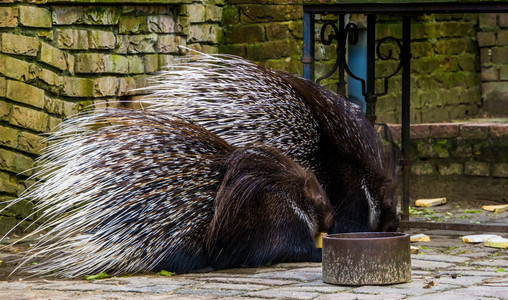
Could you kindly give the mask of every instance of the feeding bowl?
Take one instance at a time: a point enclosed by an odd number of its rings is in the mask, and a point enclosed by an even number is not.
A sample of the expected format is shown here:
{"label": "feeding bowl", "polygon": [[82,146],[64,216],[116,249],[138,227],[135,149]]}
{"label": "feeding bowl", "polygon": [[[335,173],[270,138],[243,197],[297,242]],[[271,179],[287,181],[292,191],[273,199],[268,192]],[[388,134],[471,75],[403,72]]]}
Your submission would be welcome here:
{"label": "feeding bowl", "polygon": [[347,233],[324,235],[322,242],[322,252],[323,282],[340,285],[380,285],[407,282],[411,280],[410,236],[408,234],[393,232],[366,232],[362,233]]}

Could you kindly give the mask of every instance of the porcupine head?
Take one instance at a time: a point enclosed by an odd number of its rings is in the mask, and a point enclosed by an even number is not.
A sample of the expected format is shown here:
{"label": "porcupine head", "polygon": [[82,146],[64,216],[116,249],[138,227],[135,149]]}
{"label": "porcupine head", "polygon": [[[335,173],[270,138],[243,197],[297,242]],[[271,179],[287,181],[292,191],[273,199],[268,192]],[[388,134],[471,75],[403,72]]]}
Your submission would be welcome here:
{"label": "porcupine head", "polygon": [[315,247],[315,238],[322,232],[327,232],[332,229],[334,223],[332,207],[323,189],[313,173],[305,169],[274,148],[264,146],[240,148],[233,151],[224,162],[224,177],[216,197],[215,212],[208,235],[208,244],[214,268],[220,269],[232,266],[260,266],[270,263],[289,261],[321,261],[321,251]]}

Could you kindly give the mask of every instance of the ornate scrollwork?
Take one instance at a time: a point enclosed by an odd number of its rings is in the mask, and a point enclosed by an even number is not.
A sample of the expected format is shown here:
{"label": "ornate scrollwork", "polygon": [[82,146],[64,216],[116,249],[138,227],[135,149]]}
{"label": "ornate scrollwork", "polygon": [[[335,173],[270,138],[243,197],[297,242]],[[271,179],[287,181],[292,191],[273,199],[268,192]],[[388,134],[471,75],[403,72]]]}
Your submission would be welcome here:
{"label": "ornate scrollwork", "polygon": [[[335,39],[337,42],[337,58],[331,70],[326,74],[315,81],[319,84],[324,79],[328,78],[336,72],[339,67],[342,67],[347,74],[361,83],[363,97],[367,95],[366,81],[352,73],[347,63],[346,56],[346,39],[350,45],[355,45],[358,41],[359,34],[357,25],[354,23],[348,23],[342,31],[332,22],[327,22],[322,27],[320,31],[320,38],[323,45],[331,45]],[[393,58],[393,52],[390,48],[388,54],[384,55],[381,51],[381,45],[389,41],[395,42],[399,49],[398,65],[394,72],[383,78],[384,80],[384,90],[380,93],[375,93],[369,98],[376,99],[380,96],[386,95],[388,91],[388,80],[399,72],[402,67],[402,63],[400,55],[402,52],[402,45],[401,41],[393,37],[386,37],[378,40],[376,47],[376,55],[381,60],[388,60]],[[326,35],[326,31],[329,26],[332,29],[332,33]],[[344,83],[339,82],[337,85],[339,86]]]}

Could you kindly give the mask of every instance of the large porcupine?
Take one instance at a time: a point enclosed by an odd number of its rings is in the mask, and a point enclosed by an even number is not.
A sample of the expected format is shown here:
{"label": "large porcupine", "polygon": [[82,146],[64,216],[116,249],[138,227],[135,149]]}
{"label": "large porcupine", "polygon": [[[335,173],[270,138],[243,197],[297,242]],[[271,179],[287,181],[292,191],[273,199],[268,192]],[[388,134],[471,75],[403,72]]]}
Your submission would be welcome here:
{"label": "large porcupine", "polygon": [[155,112],[107,109],[69,119],[51,136],[51,145],[39,160],[43,168],[34,175],[41,179],[26,191],[23,197],[35,200],[46,223],[32,234],[48,231],[27,255],[26,262],[41,255],[45,259],[27,267],[26,271],[39,275],[50,274],[67,277],[106,272],[113,274],[145,272],[164,269],[178,273],[243,266],[259,266],[272,262],[295,261],[321,261],[320,249],[315,248],[314,241],[319,232],[325,232],[333,228],[333,209],[325,193],[312,172],[305,169],[274,148],[262,145],[233,147],[211,132],[183,120]]}
{"label": "large porcupine", "polygon": [[234,56],[200,54],[178,60],[166,70],[154,78],[155,83],[144,90],[148,95],[141,100],[151,112],[174,114],[190,120],[213,132],[234,146],[242,146],[254,141],[262,142],[277,148],[302,165],[313,170],[326,192],[334,208],[335,220],[334,232],[373,231],[394,231],[398,225],[396,191],[397,174],[393,155],[385,156],[376,133],[368,120],[354,104],[310,81],[288,73],[274,72]]}

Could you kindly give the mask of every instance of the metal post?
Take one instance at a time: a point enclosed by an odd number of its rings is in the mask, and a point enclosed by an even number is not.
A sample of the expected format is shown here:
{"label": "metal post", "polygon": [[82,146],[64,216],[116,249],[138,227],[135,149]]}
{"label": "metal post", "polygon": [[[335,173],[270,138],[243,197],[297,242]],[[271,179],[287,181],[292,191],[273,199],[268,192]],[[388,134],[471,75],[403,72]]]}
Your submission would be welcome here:
{"label": "metal post", "polygon": [[314,13],[304,11],[303,22],[303,55],[302,59],[303,67],[303,77],[314,81],[314,46],[315,40],[314,33],[315,35],[314,22]]}
{"label": "metal post", "polygon": [[403,160],[401,162],[403,174],[402,201],[402,220],[407,221],[409,218],[409,187],[410,165],[409,149],[410,135],[410,67],[411,53],[410,49],[411,29],[411,16],[403,16],[402,51],[401,55],[402,65],[402,129],[401,136]]}
{"label": "metal post", "polygon": [[366,102],[366,114],[367,118],[372,122],[370,123],[375,123],[376,118],[375,111],[375,104],[376,100],[375,91],[375,31],[376,15],[371,14],[367,16],[367,76],[366,85],[367,83],[365,100]]}
{"label": "metal post", "polygon": [[340,13],[339,18],[338,48],[340,47],[337,58],[340,62],[338,68],[338,76],[337,93],[340,95],[345,96],[346,94],[345,71],[345,67],[344,67],[346,63],[345,59],[346,55],[346,46],[347,40],[346,42],[345,25],[345,15]]}

